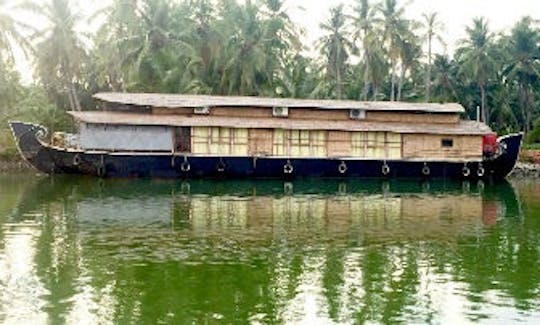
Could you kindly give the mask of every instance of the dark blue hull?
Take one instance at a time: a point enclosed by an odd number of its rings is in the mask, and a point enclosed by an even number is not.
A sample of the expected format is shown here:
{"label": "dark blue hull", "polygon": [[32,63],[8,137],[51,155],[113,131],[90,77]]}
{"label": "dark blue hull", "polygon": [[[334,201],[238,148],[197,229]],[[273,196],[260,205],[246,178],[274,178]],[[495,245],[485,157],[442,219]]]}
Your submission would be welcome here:
{"label": "dark blue hull", "polygon": [[106,177],[195,178],[296,178],[315,177],[338,178],[350,177],[361,178],[417,178],[450,179],[472,179],[503,178],[511,172],[517,160],[522,139],[522,133],[501,138],[503,153],[495,159],[478,162],[424,161],[397,160],[391,161],[378,160],[330,159],[311,159],[260,157],[205,157],[199,156],[147,153],[116,153],[76,152],[50,147],[41,143],[36,134],[43,128],[28,123],[10,122],[11,126],[22,154],[25,159],[37,169],[45,173],[84,174]]}

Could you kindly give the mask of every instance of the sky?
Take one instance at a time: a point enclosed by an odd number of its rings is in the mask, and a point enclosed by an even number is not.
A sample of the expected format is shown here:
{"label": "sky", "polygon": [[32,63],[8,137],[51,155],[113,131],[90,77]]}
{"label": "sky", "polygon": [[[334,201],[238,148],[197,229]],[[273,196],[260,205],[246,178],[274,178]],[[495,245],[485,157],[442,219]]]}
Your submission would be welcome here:
{"label": "sky", "polygon": [[[401,5],[406,5],[406,17],[421,20],[423,13],[437,12],[445,27],[442,36],[447,44],[446,52],[452,53],[459,41],[465,37],[465,27],[470,24],[473,18],[482,16],[488,19],[490,29],[494,32],[499,32],[510,29],[521,17],[529,15],[534,19],[540,20],[540,0],[411,0],[398,0]],[[329,8],[342,3],[350,10],[357,0],[287,0],[286,5],[291,19],[305,30],[304,44],[311,47],[321,35],[319,24],[329,18]],[[111,0],[73,0],[75,7],[80,9],[85,16],[89,16],[98,8],[106,6]],[[21,72],[23,81],[32,82],[32,71],[29,64],[19,54],[18,68]],[[20,13],[16,13],[25,21],[39,25],[43,23]],[[446,49],[439,45],[435,45],[435,52],[443,53]],[[42,3],[48,0],[34,0],[34,2]],[[89,33],[93,27],[85,26],[82,28],[90,28]]]}

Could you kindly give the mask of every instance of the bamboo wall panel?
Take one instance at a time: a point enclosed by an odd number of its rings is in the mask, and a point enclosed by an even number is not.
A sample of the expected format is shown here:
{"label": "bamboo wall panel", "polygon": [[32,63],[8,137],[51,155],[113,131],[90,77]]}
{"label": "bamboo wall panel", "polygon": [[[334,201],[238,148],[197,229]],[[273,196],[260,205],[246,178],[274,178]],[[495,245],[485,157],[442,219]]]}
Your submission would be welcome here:
{"label": "bamboo wall panel", "polygon": [[366,115],[366,121],[387,122],[416,123],[433,123],[450,124],[454,124],[458,123],[459,119],[459,115],[454,113],[443,113],[439,114],[423,113],[409,113],[387,112],[376,112],[368,111]]}
{"label": "bamboo wall panel", "polygon": [[275,129],[273,133],[273,155],[278,156],[284,156],[288,154],[288,146],[286,140],[286,130],[280,129]]}
{"label": "bamboo wall panel", "polygon": [[315,109],[297,108],[289,109],[289,118],[293,119],[314,120],[349,120],[349,110],[325,110]]}
{"label": "bamboo wall panel", "polygon": [[232,129],[233,133],[233,137],[232,141],[231,152],[233,155],[240,156],[246,156],[248,152],[248,129]]}
{"label": "bamboo wall panel", "polygon": [[[482,136],[445,136],[437,135],[415,134],[405,134],[403,143],[403,156],[406,158],[467,158],[481,159],[482,155]],[[442,147],[442,139],[449,139],[453,140],[453,147]]]}
{"label": "bamboo wall panel", "polygon": [[[459,120],[459,115],[454,113],[437,113],[439,114],[427,113],[393,112],[381,112],[367,111],[366,118],[362,121],[379,122],[423,123],[456,124]],[[350,120],[349,114],[349,110],[327,110],[304,108],[290,108],[288,118],[291,119],[305,120],[344,121]],[[256,107],[212,107],[210,111],[210,116],[256,118],[272,118],[273,116],[271,107],[266,108]],[[180,107],[176,108],[172,108],[152,107],[152,113],[156,115],[193,115],[193,108]]]}
{"label": "bamboo wall panel", "polygon": [[347,157],[352,155],[351,132],[337,131],[328,131],[327,149],[328,155],[330,157]]}
{"label": "bamboo wall panel", "polygon": [[352,132],[351,141],[352,139],[352,157],[383,159],[385,158],[389,159],[394,159],[401,158],[401,149],[402,143],[400,134],[385,132]]}
{"label": "bamboo wall panel", "polygon": [[177,115],[189,115],[193,114],[193,109],[191,108],[181,108],[183,107],[177,108],[169,108],[153,107],[152,110],[152,114],[159,115],[172,115],[170,114]]}
{"label": "bamboo wall panel", "polygon": [[267,108],[245,107],[212,107],[210,115],[215,116],[232,116],[250,118],[269,118],[273,117],[272,108]]}
{"label": "bamboo wall panel", "polygon": [[273,155],[280,156],[303,157],[327,157],[327,152],[326,131],[308,130],[289,130],[275,129],[273,136]]}
{"label": "bamboo wall panel", "polygon": [[228,155],[247,156],[248,152],[248,130],[246,129],[218,128],[220,127],[194,127],[192,140],[193,142],[192,149],[195,154]]}
{"label": "bamboo wall panel", "polygon": [[272,150],[273,130],[269,129],[249,129],[249,155],[272,155]]}
{"label": "bamboo wall panel", "polygon": [[192,130],[192,152],[196,154],[202,154],[210,152],[209,147],[208,128],[206,127],[194,127]]}
{"label": "bamboo wall panel", "polygon": [[393,133],[389,132],[390,133],[386,133],[387,141],[387,157],[393,159],[397,159],[402,157],[402,135],[397,133]]}

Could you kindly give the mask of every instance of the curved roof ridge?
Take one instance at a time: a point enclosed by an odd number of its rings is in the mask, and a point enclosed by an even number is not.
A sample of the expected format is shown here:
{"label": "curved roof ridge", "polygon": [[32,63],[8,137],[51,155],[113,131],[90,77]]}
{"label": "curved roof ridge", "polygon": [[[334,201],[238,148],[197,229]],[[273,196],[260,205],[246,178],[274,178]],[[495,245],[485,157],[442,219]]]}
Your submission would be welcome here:
{"label": "curved roof ridge", "polygon": [[188,94],[135,93],[126,93],[102,92],[94,95],[93,97],[104,102],[141,106],[159,107],[163,108],[196,107],[277,107],[302,108],[329,109],[360,109],[370,111],[404,111],[438,113],[461,113],[465,111],[463,107],[457,103],[422,103],[400,102],[378,101],[364,101],[321,99],[305,99],[241,96],[192,95]]}

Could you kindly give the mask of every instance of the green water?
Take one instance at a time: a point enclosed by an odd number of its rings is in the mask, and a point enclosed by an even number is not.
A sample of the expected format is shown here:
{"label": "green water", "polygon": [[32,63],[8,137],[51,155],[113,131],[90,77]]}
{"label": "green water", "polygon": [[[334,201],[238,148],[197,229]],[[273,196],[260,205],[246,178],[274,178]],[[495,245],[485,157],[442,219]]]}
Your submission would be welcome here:
{"label": "green water", "polygon": [[184,182],[137,180],[99,180],[84,178],[41,178],[30,176],[0,176],[0,324],[109,324],[245,324],[302,323],[306,324],[389,323],[441,323],[456,324],[476,322],[507,324],[515,322],[540,323],[540,181],[496,184],[354,181],[307,181],[288,183],[276,181],[242,182]]}

